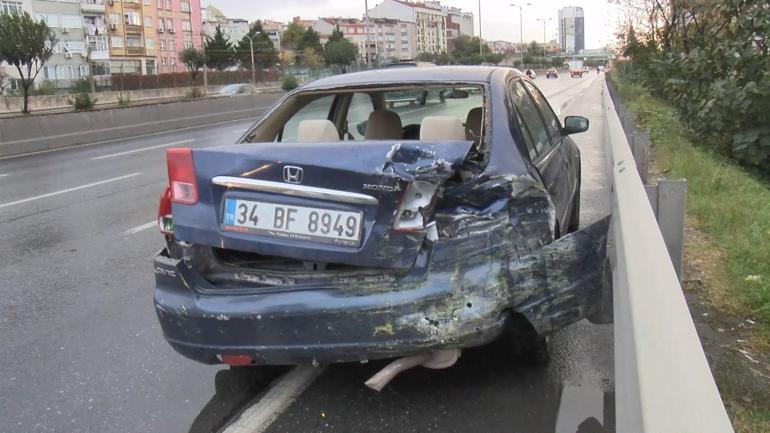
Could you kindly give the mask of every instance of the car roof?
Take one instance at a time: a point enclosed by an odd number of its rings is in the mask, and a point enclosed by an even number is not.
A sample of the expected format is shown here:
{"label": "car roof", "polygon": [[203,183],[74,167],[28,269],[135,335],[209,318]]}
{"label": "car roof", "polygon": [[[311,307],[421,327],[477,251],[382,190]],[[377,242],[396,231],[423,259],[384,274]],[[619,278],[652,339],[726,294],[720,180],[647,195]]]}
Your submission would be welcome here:
{"label": "car roof", "polygon": [[385,84],[409,82],[469,82],[489,83],[494,72],[506,71],[523,76],[521,72],[510,67],[488,66],[433,66],[431,67],[411,67],[379,69],[338,75],[313,81],[302,86],[301,90],[310,90],[340,88],[355,86]]}

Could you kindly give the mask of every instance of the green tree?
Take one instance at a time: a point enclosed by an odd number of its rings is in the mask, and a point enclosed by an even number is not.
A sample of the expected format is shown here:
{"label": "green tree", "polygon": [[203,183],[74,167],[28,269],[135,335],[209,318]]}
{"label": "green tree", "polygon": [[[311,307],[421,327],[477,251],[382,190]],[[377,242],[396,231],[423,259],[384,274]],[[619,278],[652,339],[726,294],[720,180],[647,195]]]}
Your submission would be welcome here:
{"label": "green tree", "polygon": [[204,65],[207,58],[202,50],[192,47],[188,47],[181,51],[179,55],[179,60],[187,67],[190,72],[192,82],[195,86],[197,74]]}
{"label": "green tree", "polygon": [[247,69],[251,69],[251,51],[250,38],[253,38],[254,60],[256,65],[261,68],[268,68],[279,62],[278,53],[268,35],[263,31],[262,22],[258,20],[251,26],[249,31],[239,42],[237,47],[238,59],[243,67]]}
{"label": "green tree", "polygon": [[323,55],[326,60],[326,62],[332,65],[340,65],[344,74],[346,71],[346,67],[351,63],[355,61],[358,55],[358,47],[345,37],[343,33],[338,28],[333,31],[331,36],[324,46],[324,51]]}
{"label": "green tree", "polygon": [[428,62],[434,62],[436,56],[432,53],[426,52],[422,52],[417,55],[416,58],[417,61]]}
{"label": "green tree", "polygon": [[311,28],[307,28],[303,34],[302,37],[296,47],[296,51],[304,52],[308,48],[313,49],[316,53],[320,53],[323,50],[320,41],[320,37],[318,33]]}
{"label": "green tree", "polygon": [[211,68],[221,71],[235,65],[235,53],[234,48],[228,37],[224,34],[220,26],[217,26],[214,34],[205,41],[204,49],[206,60],[206,65]]}
{"label": "green tree", "polygon": [[[478,37],[472,37],[468,35],[461,35],[455,38],[453,50],[450,53],[453,59],[454,63],[465,64],[465,65],[480,64],[485,61],[486,56],[491,53],[491,51],[487,44],[482,44]],[[479,46],[482,45],[482,53],[479,53]]]}
{"label": "green tree", "polygon": [[0,14],[0,62],[4,61],[16,68],[19,74],[24,99],[22,113],[29,113],[28,104],[29,91],[41,69],[53,53],[53,49],[57,42],[54,32],[42,21],[36,21],[27,12],[21,14]]}
{"label": "green tree", "polygon": [[287,28],[283,33],[281,37],[281,48],[285,50],[297,50],[301,39],[302,39],[305,32],[305,29],[300,25],[296,23],[290,23]]}
{"label": "green tree", "polygon": [[320,68],[322,63],[322,57],[312,48],[308,47],[303,50],[302,57],[302,64],[311,69],[316,70]]}

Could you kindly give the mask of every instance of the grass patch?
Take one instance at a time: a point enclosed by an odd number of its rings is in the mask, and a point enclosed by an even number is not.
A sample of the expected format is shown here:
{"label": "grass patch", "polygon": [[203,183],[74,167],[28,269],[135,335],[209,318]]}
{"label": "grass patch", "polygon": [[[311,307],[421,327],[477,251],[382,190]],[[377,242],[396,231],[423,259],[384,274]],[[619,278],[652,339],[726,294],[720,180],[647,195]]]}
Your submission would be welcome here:
{"label": "grass patch", "polygon": [[[668,178],[684,178],[688,180],[687,224],[705,235],[701,238],[690,236],[686,241],[685,259],[706,270],[704,292],[699,298],[716,308],[738,318],[755,320],[758,326],[750,331],[749,344],[755,351],[766,355],[770,349],[770,181],[749,171],[721,155],[698,144],[699,140],[690,133],[677,118],[676,112],[663,100],[653,97],[641,87],[613,76],[612,80],[615,88],[634,114],[639,126],[649,130],[657,169]],[[736,361],[739,357],[718,354],[714,374],[737,433],[758,433],[770,431],[770,392],[766,380],[758,380],[755,366]]]}
{"label": "grass patch", "polygon": [[651,96],[638,86],[616,81],[616,88],[635,114],[640,125],[648,129],[654,146],[657,166],[670,178],[684,178],[688,180],[687,212],[694,217],[692,221],[715,241],[723,254],[727,280],[719,296],[724,299],[719,303],[730,312],[747,316],[766,325],[770,324],[770,186],[766,181],[748,172],[725,157],[697,145],[697,140],[692,137],[678,120],[675,111],[663,101]]}

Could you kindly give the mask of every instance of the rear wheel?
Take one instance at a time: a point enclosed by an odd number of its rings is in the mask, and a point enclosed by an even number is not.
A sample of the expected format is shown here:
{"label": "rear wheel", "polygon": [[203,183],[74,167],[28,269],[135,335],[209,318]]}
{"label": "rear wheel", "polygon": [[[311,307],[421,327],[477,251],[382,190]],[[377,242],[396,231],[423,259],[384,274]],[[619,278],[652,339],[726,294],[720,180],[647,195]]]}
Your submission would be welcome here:
{"label": "rear wheel", "polygon": [[504,332],[500,339],[512,361],[517,364],[536,366],[543,366],[548,364],[550,358],[548,348],[547,337],[539,336],[529,322],[521,314],[513,314],[508,322]]}

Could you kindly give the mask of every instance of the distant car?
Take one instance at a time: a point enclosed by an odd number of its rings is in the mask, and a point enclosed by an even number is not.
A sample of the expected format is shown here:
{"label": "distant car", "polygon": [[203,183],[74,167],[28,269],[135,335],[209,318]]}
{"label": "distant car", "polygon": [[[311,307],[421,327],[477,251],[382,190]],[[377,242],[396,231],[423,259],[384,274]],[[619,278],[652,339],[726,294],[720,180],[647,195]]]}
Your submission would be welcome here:
{"label": "distant car", "polygon": [[546,77],[547,79],[554,78],[558,78],[558,72],[556,68],[552,67],[546,71]]}
{"label": "distant car", "polygon": [[[167,341],[182,355],[204,363],[236,366],[355,362],[420,354],[423,364],[441,368],[452,365],[463,348],[481,345],[504,336],[516,350],[545,356],[545,336],[602,310],[607,305],[606,239],[608,222],[606,218],[579,231],[580,151],[569,135],[589,129],[586,117],[567,116],[563,125],[536,85],[512,68],[474,66],[382,69],[323,78],[304,85],[282,97],[236,144],[167,149],[169,184],[161,198],[157,219],[167,244],[154,260],[156,313]],[[447,102],[418,109],[389,110],[386,102],[392,93],[420,94],[427,91],[442,93]]]}
{"label": "distant car", "polygon": [[251,84],[247,83],[243,83],[241,84],[235,84],[227,85],[221,88],[217,93],[218,96],[230,96],[248,94],[254,94],[258,92],[257,87]]}
{"label": "distant car", "polygon": [[530,69],[526,69],[525,73],[527,77],[531,79],[535,79],[536,77],[536,73],[534,70]]}

